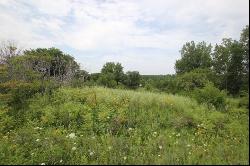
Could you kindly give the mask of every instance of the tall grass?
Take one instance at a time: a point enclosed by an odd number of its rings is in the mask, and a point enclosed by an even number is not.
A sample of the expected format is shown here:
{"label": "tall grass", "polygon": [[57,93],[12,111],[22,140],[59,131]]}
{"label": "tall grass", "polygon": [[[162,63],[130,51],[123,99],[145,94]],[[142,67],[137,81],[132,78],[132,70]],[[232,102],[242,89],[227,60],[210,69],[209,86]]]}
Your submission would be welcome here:
{"label": "tall grass", "polygon": [[9,108],[1,106],[0,122],[1,126],[0,143],[0,164],[7,164],[124,164],[249,164],[249,130],[248,125],[249,121],[248,110],[232,105],[227,112],[218,111],[214,108],[208,108],[207,106],[198,104],[195,100],[186,97],[164,94],[145,92],[138,92],[127,90],[110,89],[94,87],[95,88],[62,88],[58,90],[51,95],[38,95],[29,101],[29,107],[23,111],[22,119],[22,123],[8,114]]}

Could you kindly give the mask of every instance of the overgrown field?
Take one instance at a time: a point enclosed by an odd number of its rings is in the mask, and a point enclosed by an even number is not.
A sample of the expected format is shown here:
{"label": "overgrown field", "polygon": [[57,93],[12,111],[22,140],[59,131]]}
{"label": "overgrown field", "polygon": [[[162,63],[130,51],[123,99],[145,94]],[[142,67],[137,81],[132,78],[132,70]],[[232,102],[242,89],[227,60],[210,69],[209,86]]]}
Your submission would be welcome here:
{"label": "overgrown field", "polygon": [[199,104],[192,99],[185,97],[171,95],[146,92],[140,92],[125,90],[119,90],[100,88],[62,88],[49,95],[37,95],[28,102],[27,106],[18,109],[10,108],[0,103],[0,164],[121,164],[249,164],[249,110],[239,106],[238,102],[233,100],[227,101],[227,111],[221,111]]}

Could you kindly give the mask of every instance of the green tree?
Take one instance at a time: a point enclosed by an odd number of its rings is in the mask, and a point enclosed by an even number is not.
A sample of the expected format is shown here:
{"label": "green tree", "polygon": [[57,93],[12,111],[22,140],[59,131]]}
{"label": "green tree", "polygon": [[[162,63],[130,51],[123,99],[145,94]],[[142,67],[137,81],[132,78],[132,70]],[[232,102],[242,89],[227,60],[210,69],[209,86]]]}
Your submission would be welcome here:
{"label": "green tree", "polygon": [[244,51],[241,44],[238,42],[234,42],[232,46],[231,47],[231,53],[230,62],[228,70],[227,83],[228,90],[231,94],[235,95],[239,93],[242,87],[244,82],[244,77],[243,79],[244,73]]}
{"label": "green tree", "polygon": [[41,73],[43,78],[47,77],[52,78],[60,83],[69,82],[75,75],[80,69],[79,65],[76,63],[73,57],[67,54],[65,54],[60,50],[56,48],[48,48],[50,49],[43,48],[39,48],[37,49],[33,49],[24,51],[24,57],[26,61],[28,66],[33,70],[38,72]]}
{"label": "green tree", "polygon": [[180,52],[181,52],[181,59],[176,61],[175,67],[176,71],[177,74],[182,73],[189,72],[195,69],[200,68],[210,68],[211,66],[211,58],[212,48],[211,44],[207,45],[205,42],[201,42],[197,44],[196,45],[194,41],[192,41],[185,44]]}
{"label": "green tree", "polygon": [[230,48],[232,44],[232,39],[223,39],[221,45],[216,44],[213,54],[212,53],[213,59],[213,71],[215,71],[218,80],[216,85],[221,89],[226,88],[227,90],[227,81],[228,71],[230,60]]}
{"label": "green tree", "polygon": [[223,41],[221,45],[216,45],[214,50],[213,57],[213,69],[215,72],[219,81],[220,88],[228,90],[231,94],[238,94],[243,84],[244,68],[244,52],[243,45],[239,42],[235,40],[229,39],[223,39]]}
{"label": "green tree", "polygon": [[139,72],[137,71],[128,71],[126,74],[125,84],[130,88],[134,89],[139,87],[141,78]]}
{"label": "green tree", "polygon": [[[103,66],[103,67],[101,71],[101,75],[100,80],[101,83],[104,83],[104,85],[110,84],[107,82],[108,81],[112,82],[115,81],[117,86],[118,85],[120,84],[118,83],[122,83],[124,79],[124,74],[122,65],[120,63],[108,62]],[[113,83],[111,84],[109,85],[113,85]]]}
{"label": "green tree", "polygon": [[249,26],[247,25],[242,31],[240,39],[240,41],[243,46],[244,52],[244,62],[243,60],[244,66],[244,88],[246,89],[250,88],[248,87],[249,83]]}
{"label": "green tree", "polygon": [[189,92],[197,88],[202,88],[207,84],[210,82],[213,82],[214,78],[212,71],[208,69],[203,69],[197,68],[199,69],[192,70],[191,72],[187,72],[183,74],[177,76],[177,80],[176,85],[178,90],[181,91]]}
{"label": "green tree", "polygon": [[114,88],[117,84],[115,80],[114,74],[112,73],[104,73],[106,74],[101,74],[99,78],[98,79],[98,83],[105,86],[110,88]]}

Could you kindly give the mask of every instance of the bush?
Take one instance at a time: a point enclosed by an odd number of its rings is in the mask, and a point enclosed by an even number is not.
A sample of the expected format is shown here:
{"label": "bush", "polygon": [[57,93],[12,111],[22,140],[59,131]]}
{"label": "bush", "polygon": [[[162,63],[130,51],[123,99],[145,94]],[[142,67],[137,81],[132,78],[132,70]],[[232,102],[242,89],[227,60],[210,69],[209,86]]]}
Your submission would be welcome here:
{"label": "bush", "polygon": [[128,71],[126,74],[126,76],[124,81],[128,88],[135,89],[139,87],[140,83],[140,78],[141,80],[140,76],[141,77],[138,71]]}
{"label": "bush", "polygon": [[245,96],[241,98],[240,99],[239,106],[242,107],[249,109],[249,96]]}
{"label": "bush", "polygon": [[193,94],[195,99],[200,103],[204,103],[208,105],[210,107],[214,107],[218,109],[225,109],[226,103],[226,93],[223,91],[221,91],[217,88],[211,83],[208,83],[204,88],[200,89],[196,89]]}
{"label": "bush", "polygon": [[13,117],[12,117],[8,115],[9,107],[5,106],[6,105],[1,105],[1,102],[0,104],[0,130],[1,134],[3,134],[10,130],[11,129],[13,129],[15,125]]}
{"label": "bush", "polygon": [[99,77],[98,82],[98,84],[102,85],[106,87],[112,88],[116,88],[115,87],[117,84],[115,80],[114,75],[110,74],[112,73],[106,73],[108,74],[103,74]]}
{"label": "bush", "polygon": [[212,75],[213,75],[210,70],[206,69],[197,69],[177,76],[177,86],[179,91],[183,91],[189,92],[197,88],[202,88],[207,84],[210,82],[213,82]]}

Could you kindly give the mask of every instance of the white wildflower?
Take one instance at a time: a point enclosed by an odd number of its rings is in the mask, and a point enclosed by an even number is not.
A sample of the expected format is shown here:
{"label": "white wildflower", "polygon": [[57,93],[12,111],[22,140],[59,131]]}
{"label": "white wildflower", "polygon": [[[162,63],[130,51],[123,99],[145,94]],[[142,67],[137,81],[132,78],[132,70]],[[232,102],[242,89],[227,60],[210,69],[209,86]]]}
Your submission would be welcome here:
{"label": "white wildflower", "polygon": [[128,158],[126,156],[122,158],[125,160]]}
{"label": "white wildflower", "polygon": [[72,133],[67,136],[72,139],[76,137],[75,133]]}
{"label": "white wildflower", "polygon": [[41,165],[45,165],[45,163],[41,163]]}
{"label": "white wildflower", "polygon": [[72,150],[75,151],[76,149],[76,147],[72,147]]}
{"label": "white wildflower", "polygon": [[39,142],[40,140],[41,139],[36,139],[36,142]]}
{"label": "white wildflower", "polygon": [[40,129],[41,130],[44,128],[40,127],[36,127],[33,129],[38,130]]}
{"label": "white wildflower", "polygon": [[110,146],[107,148],[110,150],[113,148]]}
{"label": "white wildflower", "polygon": [[162,156],[160,155],[159,153],[158,157]]}
{"label": "white wildflower", "polygon": [[92,151],[89,153],[91,157],[92,156],[94,155],[94,151]]}
{"label": "white wildflower", "polygon": [[61,163],[64,161],[61,159],[60,162]]}
{"label": "white wildflower", "polygon": [[157,132],[153,132],[153,136],[156,137],[157,136]]}
{"label": "white wildflower", "polygon": [[159,148],[160,149],[164,148],[160,145]]}
{"label": "white wildflower", "polygon": [[187,144],[187,147],[191,147],[191,145],[189,144]]}

